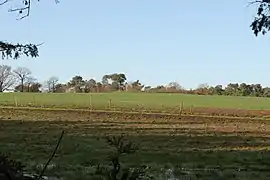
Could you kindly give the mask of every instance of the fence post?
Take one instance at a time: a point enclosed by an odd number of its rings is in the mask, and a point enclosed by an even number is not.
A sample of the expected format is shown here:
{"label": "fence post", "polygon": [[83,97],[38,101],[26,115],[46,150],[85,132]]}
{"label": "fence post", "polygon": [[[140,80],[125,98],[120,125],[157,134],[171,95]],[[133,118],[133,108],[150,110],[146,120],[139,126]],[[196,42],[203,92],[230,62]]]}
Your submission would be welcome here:
{"label": "fence post", "polygon": [[17,106],[18,108],[18,103],[16,95],[14,98],[16,108]]}
{"label": "fence post", "polygon": [[92,109],[92,94],[90,94],[89,99],[89,107],[91,111]]}
{"label": "fence post", "polygon": [[111,106],[112,102],[111,101],[113,100],[109,99],[109,110],[111,110]]}
{"label": "fence post", "polygon": [[146,111],[144,105],[144,104],[141,105],[142,113],[146,113]]}
{"label": "fence post", "polygon": [[191,105],[190,108],[190,113],[192,116],[193,112],[193,105]]}
{"label": "fence post", "polygon": [[33,106],[35,106],[36,102],[35,103],[36,99],[35,101],[35,95],[33,95]]}
{"label": "fence post", "polygon": [[182,116],[183,108],[184,104],[183,106],[183,100],[179,106],[179,112],[180,118]]}

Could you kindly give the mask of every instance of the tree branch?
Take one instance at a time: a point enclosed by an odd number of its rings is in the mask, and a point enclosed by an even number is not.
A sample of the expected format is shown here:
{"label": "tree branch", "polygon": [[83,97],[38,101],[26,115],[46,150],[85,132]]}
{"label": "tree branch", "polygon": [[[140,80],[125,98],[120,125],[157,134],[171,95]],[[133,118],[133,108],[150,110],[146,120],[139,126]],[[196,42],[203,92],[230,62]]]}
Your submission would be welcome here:
{"label": "tree branch", "polygon": [[8,1],[9,0],[6,0],[2,2],[1,1],[0,5],[6,4]]}
{"label": "tree branch", "polygon": [[256,0],[251,2],[247,5],[259,4],[258,5],[256,16],[255,16],[253,21],[250,26],[251,27],[253,32],[256,35],[254,36],[258,36],[259,33],[262,33],[262,35],[266,34],[270,29],[270,0]]}
{"label": "tree branch", "polygon": [[[20,44],[13,44],[2,41],[0,41],[0,52],[2,56],[2,59],[6,59],[11,58],[16,59],[20,58],[21,55],[24,55],[32,57],[32,58],[37,57],[38,57],[38,46],[42,45],[41,44],[37,45],[31,44],[24,44],[26,45]],[[22,7],[17,8],[13,9],[9,9],[9,12],[19,12],[19,16],[20,15],[22,15],[21,17],[18,19],[23,19],[29,16],[30,14],[31,4],[31,0],[23,0],[22,3],[23,3]],[[12,1],[10,0],[0,0],[0,6],[8,3]],[[59,3],[59,0],[55,0],[55,3]],[[26,11],[26,14],[24,15],[23,16],[22,14]],[[41,0],[35,0],[39,2]]]}
{"label": "tree branch", "polygon": [[33,58],[34,57],[38,57],[38,46],[42,45],[43,43],[37,45],[31,44],[25,44],[27,45],[20,44],[16,44],[16,45],[1,41],[0,42],[0,53],[2,53],[2,59],[6,59],[10,58],[17,59],[22,55],[24,55],[29,56]]}
{"label": "tree branch", "polygon": [[60,144],[64,134],[64,130],[63,130],[59,139],[58,140],[57,144],[51,156],[45,165],[43,169],[38,178],[39,179],[41,179],[50,162],[53,158],[55,155],[58,148]]}
{"label": "tree branch", "polygon": [[[18,20],[23,19],[29,16],[30,14],[31,4],[31,0],[23,0],[23,6],[19,8],[11,9],[9,9],[9,12],[18,12],[21,17],[16,20]],[[9,2],[9,0],[5,0],[4,2],[0,4],[1,5],[5,4],[5,3]],[[55,3],[59,3],[59,0],[55,0]],[[26,11],[27,12],[24,15],[24,12]],[[37,0],[38,2],[41,0]]]}
{"label": "tree branch", "polygon": [[11,12],[18,11],[20,15],[21,14],[22,14],[25,9],[27,11],[27,14],[18,19],[22,19],[29,16],[30,12],[31,2],[30,0],[25,0],[24,3],[26,7],[14,9],[10,9],[9,12]]}

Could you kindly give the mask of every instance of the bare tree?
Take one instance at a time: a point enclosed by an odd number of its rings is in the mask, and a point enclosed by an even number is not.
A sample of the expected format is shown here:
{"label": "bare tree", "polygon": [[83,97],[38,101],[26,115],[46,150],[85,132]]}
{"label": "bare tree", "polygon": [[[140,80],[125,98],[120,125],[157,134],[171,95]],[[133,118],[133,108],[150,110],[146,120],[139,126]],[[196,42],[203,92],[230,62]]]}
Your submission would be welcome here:
{"label": "bare tree", "polygon": [[6,65],[0,65],[0,92],[2,92],[8,89],[13,85],[14,85],[15,81],[14,75],[11,70],[11,67]]}
{"label": "bare tree", "polygon": [[179,83],[175,82],[170,82],[167,86],[168,88],[172,88],[176,90],[183,90],[184,89]]}
{"label": "bare tree", "polygon": [[27,81],[27,80],[31,74],[31,71],[29,69],[22,67],[20,67],[16,69],[15,68],[14,73],[16,78],[20,81],[21,87],[21,92],[23,92],[23,89],[25,81]]}
{"label": "bare tree", "polygon": [[56,92],[56,86],[59,80],[57,77],[53,76],[49,78],[50,79],[46,81],[46,84],[49,92]]}
{"label": "bare tree", "polygon": [[[37,82],[37,79],[31,76],[28,76],[25,80],[26,86],[27,84],[27,92],[30,92],[30,89],[31,85],[32,85]],[[23,87],[22,88],[23,90]]]}

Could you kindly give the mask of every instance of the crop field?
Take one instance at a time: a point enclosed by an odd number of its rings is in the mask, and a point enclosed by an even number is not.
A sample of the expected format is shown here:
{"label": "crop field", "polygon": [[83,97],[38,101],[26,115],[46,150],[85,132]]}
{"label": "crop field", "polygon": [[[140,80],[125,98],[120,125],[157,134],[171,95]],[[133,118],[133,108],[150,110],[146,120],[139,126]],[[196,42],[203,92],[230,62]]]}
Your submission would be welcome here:
{"label": "crop field", "polygon": [[0,93],[0,105],[5,106],[32,107],[62,108],[77,109],[106,110],[104,111],[122,111],[124,112],[131,111],[153,113],[153,112],[177,114],[200,114],[234,116],[270,116],[270,98],[242,97],[216,96],[189,95],[183,94],[145,93],[129,93],[118,92],[114,93],[96,93],[88,94],[66,93],[53,94],[39,93]]}
{"label": "crop field", "polygon": [[[36,94],[2,93],[0,97],[1,104],[0,111],[0,151],[9,153],[14,158],[18,159],[24,163],[29,171],[34,172],[39,171],[49,158],[60,135],[62,129],[66,131],[58,151],[45,174],[50,176],[59,177],[69,180],[89,180],[93,169],[90,164],[108,164],[107,156],[110,150],[103,137],[107,135],[123,135],[128,139],[140,144],[139,152],[122,158],[124,167],[143,165],[151,166],[150,172],[158,179],[168,179],[174,177],[178,180],[183,179],[199,180],[197,179],[209,180],[224,179],[229,180],[236,179],[241,180],[270,179],[270,122],[259,116],[267,115],[270,100],[261,98],[252,98],[180,95],[172,94],[115,93],[86,95],[82,94]],[[165,113],[142,113],[135,107],[139,104],[143,104],[145,109],[150,112],[167,112]],[[186,115],[177,114],[182,100],[186,111]],[[223,112],[234,112],[228,116],[217,116]],[[193,115],[187,114],[193,106]],[[211,110],[220,112],[213,116]],[[199,115],[204,112],[211,115]],[[254,117],[245,117],[248,113]],[[238,117],[232,117],[235,112]],[[171,175],[167,174],[172,169]],[[89,108],[94,109],[90,112]],[[104,111],[95,111],[97,109]]]}

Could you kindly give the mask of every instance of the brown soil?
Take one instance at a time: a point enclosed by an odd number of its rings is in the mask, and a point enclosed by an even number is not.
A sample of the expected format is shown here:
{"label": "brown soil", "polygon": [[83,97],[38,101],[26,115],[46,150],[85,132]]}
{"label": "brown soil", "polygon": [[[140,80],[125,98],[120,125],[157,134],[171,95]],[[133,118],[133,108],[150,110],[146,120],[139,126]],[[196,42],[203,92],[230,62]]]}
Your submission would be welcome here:
{"label": "brown soil", "polygon": [[38,121],[61,121],[78,122],[75,124],[91,124],[91,128],[105,129],[107,128],[111,130],[116,129],[129,129],[147,133],[152,133],[158,131],[158,133],[181,133],[189,131],[192,131],[197,134],[214,133],[234,133],[246,135],[253,135],[268,136],[270,133],[270,121],[253,118],[254,119],[247,118],[221,117],[191,116],[166,115],[158,114],[150,114],[128,113],[95,112],[67,110],[51,110],[53,111],[45,110],[29,110],[7,109],[0,109],[0,119],[5,120]]}
{"label": "brown soil", "polygon": [[235,109],[217,108],[194,108],[192,112],[195,114],[201,114],[214,115],[227,116],[244,117],[261,117],[270,116],[270,110],[251,110],[239,109]]}

